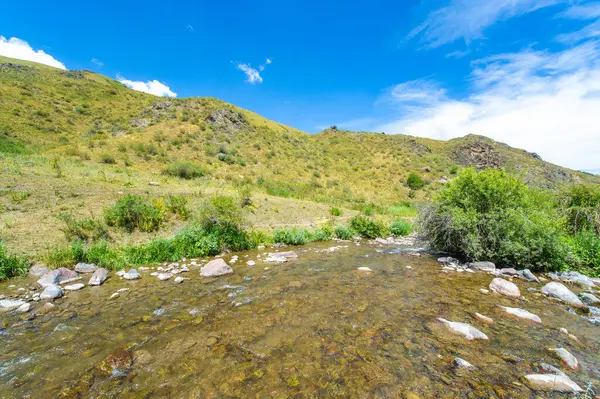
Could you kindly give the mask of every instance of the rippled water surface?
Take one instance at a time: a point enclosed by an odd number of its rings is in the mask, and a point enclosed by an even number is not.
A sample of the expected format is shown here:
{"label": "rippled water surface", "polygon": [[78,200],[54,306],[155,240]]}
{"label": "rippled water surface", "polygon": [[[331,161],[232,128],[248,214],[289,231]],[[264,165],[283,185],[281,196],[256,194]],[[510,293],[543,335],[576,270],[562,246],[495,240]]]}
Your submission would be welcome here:
{"label": "rippled water surface", "polygon": [[[40,397],[207,398],[290,398],[319,397],[360,398],[478,398],[482,397],[523,398],[540,396],[525,385],[523,375],[540,371],[539,361],[561,367],[545,348],[563,346],[579,359],[581,370],[564,372],[585,389],[591,382],[600,392],[600,327],[557,303],[526,289],[542,285],[515,280],[524,296],[519,300],[479,292],[488,286],[493,276],[483,273],[444,273],[432,255],[417,257],[402,253],[386,253],[366,244],[328,251],[328,244],[295,248],[300,258],[280,265],[263,263],[264,251],[242,253],[230,276],[208,279],[199,276],[199,267],[181,275],[190,279],[176,285],[173,280],[159,281],[145,270],[140,281],[124,281],[113,275],[102,287],[87,287],[54,302],[57,310],[29,321],[25,315],[0,315],[0,398]],[[450,333],[436,318],[471,323],[490,337],[489,341],[470,342]],[[508,317],[497,305],[521,307],[541,316],[541,326]],[[16,280],[0,285],[0,293],[14,295],[16,288],[28,286],[29,280]],[[453,360],[457,355],[477,367],[472,371],[454,369]],[[475,311],[495,319],[493,326],[484,325],[472,318]],[[559,331],[562,326],[578,337],[578,343]],[[131,288],[115,299],[108,298],[120,288]],[[372,268],[373,273],[356,271],[359,266]],[[244,264],[249,258],[257,262],[253,268]],[[43,303],[32,303],[36,311]]]}

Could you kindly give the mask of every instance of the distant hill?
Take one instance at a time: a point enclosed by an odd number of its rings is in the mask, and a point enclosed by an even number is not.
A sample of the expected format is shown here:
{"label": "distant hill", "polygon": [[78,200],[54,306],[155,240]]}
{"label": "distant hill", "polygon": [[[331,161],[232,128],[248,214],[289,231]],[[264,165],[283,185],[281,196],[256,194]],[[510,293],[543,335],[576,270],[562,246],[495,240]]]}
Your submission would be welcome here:
{"label": "distant hill", "polygon": [[[427,198],[461,167],[502,168],[520,175],[531,185],[553,188],[576,182],[600,184],[600,177],[547,163],[534,153],[513,148],[485,137],[470,135],[447,142],[401,135],[344,131],[331,129],[313,135],[264,118],[254,113],[212,98],[166,99],[131,90],[116,80],[88,71],[64,71],[33,63],[0,57],[0,153],[35,154],[99,165],[109,160],[104,155],[111,154],[116,164],[131,171],[154,171],[157,175],[169,163],[176,161],[194,162],[206,169],[208,180],[225,184],[252,183],[273,195],[352,205],[370,202],[389,203],[412,199],[419,201]],[[405,182],[409,173],[417,173],[428,183],[424,189],[411,193]]]}

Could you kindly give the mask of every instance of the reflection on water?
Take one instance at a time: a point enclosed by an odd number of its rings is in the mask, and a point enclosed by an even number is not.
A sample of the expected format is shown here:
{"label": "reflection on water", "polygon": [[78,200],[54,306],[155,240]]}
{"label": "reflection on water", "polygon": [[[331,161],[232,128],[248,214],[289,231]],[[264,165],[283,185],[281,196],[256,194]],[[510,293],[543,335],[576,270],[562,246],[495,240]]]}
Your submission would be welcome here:
{"label": "reflection on water", "polygon": [[[56,302],[57,310],[29,321],[22,315],[5,315],[0,318],[0,397],[169,397],[174,398],[319,397],[364,398],[500,397],[505,398],[536,397],[523,381],[524,374],[541,371],[540,361],[561,367],[545,348],[563,346],[579,359],[581,370],[566,373],[584,388],[590,381],[600,391],[600,328],[559,304],[526,289],[540,285],[517,281],[524,298],[512,299],[481,293],[493,277],[484,273],[444,273],[432,256],[410,257],[412,251],[379,251],[366,245],[329,251],[324,244],[296,249],[300,258],[282,264],[262,263],[261,251],[244,253],[233,267],[235,274],[213,279],[202,278],[193,266],[182,284],[158,280],[144,271],[142,280],[126,281],[114,276],[101,287],[88,287]],[[469,342],[452,334],[437,321],[438,317],[472,324],[490,337],[489,341]],[[525,308],[541,317],[542,326],[510,318],[497,305]],[[452,362],[458,356],[477,367],[473,370],[456,370]],[[474,320],[474,311],[495,319],[491,327]],[[562,326],[578,337],[578,343],[559,331]],[[132,289],[109,301],[111,294],[124,287]],[[0,294],[12,292],[6,283],[0,286]],[[359,266],[371,268],[373,273],[356,271]],[[256,266],[245,266],[248,259],[256,260]],[[16,280],[17,287],[26,283]]]}

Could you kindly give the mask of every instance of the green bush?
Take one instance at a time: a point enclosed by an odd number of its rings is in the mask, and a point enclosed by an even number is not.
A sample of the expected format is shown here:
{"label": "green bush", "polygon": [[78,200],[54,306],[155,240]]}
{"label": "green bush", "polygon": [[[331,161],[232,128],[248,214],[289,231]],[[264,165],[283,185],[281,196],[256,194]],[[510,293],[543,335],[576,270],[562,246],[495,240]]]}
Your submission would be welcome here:
{"label": "green bush", "polygon": [[313,236],[314,241],[329,241],[333,238],[334,234],[334,229],[330,226],[323,226],[315,231],[314,234],[314,238]]}
{"label": "green bush", "polygon": [[360,215],[356,216],[350,220],[350,227],[355,231],[362,237],[367,238],[373,238],[382,237],[387,234],[387,228],[383,222],[379,221]]}
{"label": "green bush", "polygon": [[99,160],[101,163],[108,164],[116,164],[116,160],[114,156],[113,155],[108,153],[103,153],[105,154],[101,154]]}
{"label": "green bush", "polygon": [[473,169],[466,169],[440,192],[436,201],[421,212],[418,221],[420,231],[436,249],[459,255],[471,260],[487,260],[506,265],[530,268],[534,270],[555,270],[564,266],[567,253],[567,249],[564,240],[562,219],[553,207],[555,202],[546,194],[528,188],[523,181],[500,170],[486,170],[478,173]]}
{"label": "green bush", "polygon": [[330,214],[333,216],[340,216],[342,215],[342,211],[341,209],[336,207],[332,207],[330,210]]}
{"label": "green bush", "polygon": [[407,178],[407,179],[406,183],[409,188],[413,190],[417,190],[425,186],[425,182],[420,176],[415,173],[410,173]]}
{"label": "green bush", "polygon": [[154,231],[159,229],[163,220],[163,215],[159,208],[146,199],[138,195],[129,194],[119,199],[112,207],[105,210],[105,221],[110,226],[115,226],[123,228],[130,233],[136,229],[147,232]]}
{"label": "green bush", "polygon": [[575,234],[570,241],[572,249],[577,261],[582,268],[591,269],[592,273],[597,275],[600,274],[600,237],[592,231],[588,230],[586,231],[582,231]]}
{"label": "green bush", "polygon": [[401,220],[397,220],[392,223],[390,227],[390,231],[392,235],[399,236],[405,236],[411,233],[412,231],[412,225],[408,222]]}
{"label": "green bush", "polygon": [[204,202],[199,220],[202,227],[208,234],[215,234],[218,238],[221,246],[225,249],[229,249],[235,251],[245,250],[255,247],[247,232],[243,212],[240,206],[237,198],[225,195],[217,195],[208,199]]}
{"label": "green bush", "polygon": [[62,213],[57,217],[66,224],[62,230],[66,237],[70,241],[76,239],[84,241],[94,241],[102,239],[105,240],[109,238],[108,232],[108,228],[104,222],[93,218],[85,219],[76,219],[71,213]]}
{"label": "green bush", "polygon": [[187,207],[189,200],[187,196],[183,195],[168,195],[165,202],[166,209],[170,212],[176,214],[182,220],[187,220],[190,216],[190,211]]}
{"label": "green bush", "polygon": [[0,281],[10,278],[26,274],[28,271],[28,263],[26,259],[22,257],[7,254],[6,250],[1,241],[0,244]]}
{"label": "green bush", "polygon": [[345,240],[352,240],[354,236],[353,232],[352,231],[349,227],[343,226],[337,226],[335,229],[335,235],[338,239]]}
{"label": "green bush", "polygon": [[167,167],[163,172],[163,174],[178,177],[182,179],[190,180],[204,176],[206,172],[203,168],[193,163],[189,162],[176,162],[174,163],[170,163]]}
{"label": "green bush", "polygon": [[278,243],[289,245],[302,245],[312,241],[314,236],[306,229],[297,227],[289,229],[279,229],[274,231],[273,236],[273,242]]}
{"label": "green bush", "polygon": [[581,185],[574,185],[560,195],[560,204],[567,219],[567,224],[571,232],[575,233],[589,231],[593,232],[598,235],[600,234],[600,188]]}

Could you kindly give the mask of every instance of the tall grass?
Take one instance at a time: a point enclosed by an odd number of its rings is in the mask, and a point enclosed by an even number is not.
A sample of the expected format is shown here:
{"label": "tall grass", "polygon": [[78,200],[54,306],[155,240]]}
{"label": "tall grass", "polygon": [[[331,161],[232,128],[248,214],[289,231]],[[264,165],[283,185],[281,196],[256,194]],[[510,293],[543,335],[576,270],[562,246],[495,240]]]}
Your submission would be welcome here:
{"label": "tall grass", "polygon": [[29,264],[25,258],[14,255],[9,255],[6,250],[2,242],[0,240],[0,281],[10,278],[26,274],[27,273]]}

